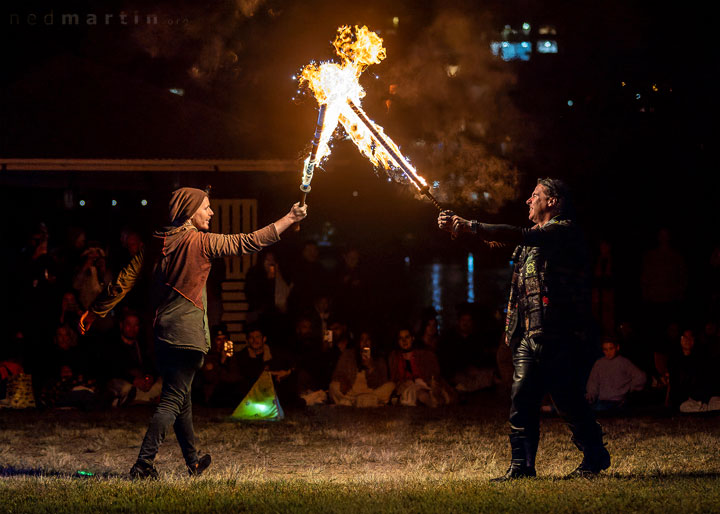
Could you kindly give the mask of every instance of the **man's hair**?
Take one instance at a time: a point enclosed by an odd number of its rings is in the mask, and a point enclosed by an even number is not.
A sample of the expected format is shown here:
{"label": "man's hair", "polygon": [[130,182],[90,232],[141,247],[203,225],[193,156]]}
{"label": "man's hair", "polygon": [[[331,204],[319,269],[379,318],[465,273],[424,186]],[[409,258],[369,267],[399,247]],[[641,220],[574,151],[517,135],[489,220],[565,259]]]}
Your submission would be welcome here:
{"label": "man's hair", "polygon": [[537,184],[544,186],[549,197],[556,198],[557,203],[556,207],[560,214],[565,215],[572,215],[574,210],[570,191],[567,185],[561,180],[547,177],[549,178],[541,178],[537,180]]}

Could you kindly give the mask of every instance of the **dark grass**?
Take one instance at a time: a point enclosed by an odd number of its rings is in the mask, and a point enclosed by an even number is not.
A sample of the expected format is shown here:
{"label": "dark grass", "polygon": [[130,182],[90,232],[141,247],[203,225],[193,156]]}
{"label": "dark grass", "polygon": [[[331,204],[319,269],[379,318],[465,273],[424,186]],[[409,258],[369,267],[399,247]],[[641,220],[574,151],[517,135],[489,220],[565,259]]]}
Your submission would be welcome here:
{"label": "dark grass", "polygon": [[[720,512],[720,416],[646,415],[602,420],[614,462],[610,470],[597,480],[560,480],[581,460],[562,422],[554,417],[544,419],[538,466],[539,479],[492,485],[488,480],[504,471],[509,457],[505,421],[507,398],[501,395],[481,395],[468,405],[435,410],[392,407],[362,411],[342,408],[323,407],[290,413],[284,422],[252,424],[230,422],[224,410],[196,409],[195,422],[201,449],[214,454],[213,467],[200,479],[187,478],[174,437],[169,437],[158,458],[160,482],[131,482],[126,475],[138,450],[150,409],[138,408],[92,413],[70,411],[24,412],[0,411],[0,512],[511,512]],[[78,469],[96,473],[91,478],[77,475]]]}

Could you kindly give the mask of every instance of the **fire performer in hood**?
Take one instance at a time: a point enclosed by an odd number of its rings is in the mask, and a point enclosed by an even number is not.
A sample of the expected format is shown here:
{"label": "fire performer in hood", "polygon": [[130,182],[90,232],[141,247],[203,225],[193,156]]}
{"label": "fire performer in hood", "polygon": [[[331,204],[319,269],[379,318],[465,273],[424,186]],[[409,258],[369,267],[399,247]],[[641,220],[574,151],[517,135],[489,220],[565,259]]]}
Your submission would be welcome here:
{"label": "fire performer in hood", "polygon": [[172,193],[169,205],[171,225],[155,232],[150,248],[141,250],[120,273],[117,278],[81,317],[80,330],[84,335],[98,316],[103,317],[117,305],[133,286],[142,272],[144,261],[151,265],[151,293],[155,317],[153,322],[157,357],[163,380],[161,397],[143,440],[137,461],[129,472],[133,478],[158,478],[158,473],[153,464],[160,445],[171,426],[174,430],[190,475],[199,475],[210,465],[211,459],[209,455],[198,458],[192,421],[191,386],[196,371],[201,368],[210,344],[206,306],[206,282],[210,271],[212,259],[255,252],[278,241],[279,235],[292,225],[306,217],[308,208],[296,203],[288,214],[268,226],[249,234],[237,234],[229,235],[208,233],[213,212],[207,194],[202,190],[191,188],[181,188]]}
{"label": "fire performer in hood", "polygon": [[569,194],[564,182],[549,178],[540,180],[526,203],[529,207],[529,219],[535,224],[532,228],[480,223],[462,218],[449,211],[441,212],[438,219],[439,228],[456,233],[471,233],[485,240],[516,244],[512,259],[514,267],[506,321],[506,342],[512,349],[514,372],[511,394],[510,426],[511,464],[505,475],[493,481],[503,481],[536,476],[535,459],[539,438],[539,417],[541,401],[546,393],[550,394],[557,409],[572,430],[572,440],[584,455],[581,464],[565,478],[593,477],[610,466],[610,456],[603,443],[603,433],[584,397],[588,351],[587,330],[589,326],[590,310],[586,249],[580,229],[570,218]]}

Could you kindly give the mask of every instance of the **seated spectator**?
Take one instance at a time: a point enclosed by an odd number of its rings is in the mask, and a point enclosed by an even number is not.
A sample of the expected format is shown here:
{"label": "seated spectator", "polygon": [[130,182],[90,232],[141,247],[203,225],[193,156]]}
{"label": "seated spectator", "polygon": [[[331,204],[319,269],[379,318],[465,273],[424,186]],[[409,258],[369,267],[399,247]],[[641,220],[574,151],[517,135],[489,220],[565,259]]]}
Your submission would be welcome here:
{"label": "seated spectator", "polygon": [[103,353],[103,358],[106,370],[103,374],[106,379],[106,383],[113,407],[134,404],[148,404],[155,403],[159,400],[162,387],[162,378],[158,376],[146,349],[146,345],[141,343],[139,339],[140,329],[140,318],[134,311],[127,311],[119,324],[120,334],[111,339]]}
{"label": "seated spectator", "polygon": [[[10,393],[12,388],[11,381],[24,373],[21,354],[22,348],[16,345],[8,345],[6,346],[0,345],[0,408],[5,407],[12,407]],[[32,389],[30,386],[30,396],[32,396]]]}
{"label": "seated spectator", "polygon": [[436,356],[428,350],[414,348],[414,338],[408,328],[402,328],[397,333],[397,348],[389,355],[390,375],[391,381],[396,384],[396,392],[400,398],[400,404],[408,406],[416,406],[418,402],[431,407],[452,403],[454,398],[451,388],[446,384],[441,375],[439,366]]}
{"label": "seated spectator", "polygon": [[395,387],[394,383],[389,381],[386,361],[381,357],[374,355],[376,349],[369,333],[363,332],[360,337],[358,347],[351,347],[344,350],[335,368],[329,387],[329,393],[333,402],[338,405],[361,407],[374,407],[387,404]]}
{"label": "seated spectator", "polygon": [[603,357],[596,361],[591,371],[587,384],[586,398],[592,405],[594,409],[599,411],[612,410],[622,407],[625,403],[629,393],[642,390],[647,380],[647,375],[633,364],[630,360],[619,354],[620,347],[614,338],[606,337],[602,343]]}
{"label": "seated spectator", "polygon": [[418,340],[419,346],[436,354],[439,350],[440,340],[439,328],[436,311],[432,308],[430,308],[423,313]]}
{"label": "seated spectator", "polygon": [[73,407],[88,410],[100,407],[100,396],[97,389],[95,378],[90,376],[87,352],[78,347],[77,334],[74,330],[64,324],[56,328],[54,339],[54,346],[45,357],[45,380],[39,400],[39,405],[46,408],[57,407]]}
{"label": "seated spectator", "polygon": [[442,342],[438,357],[443,371],[443,375],[459,392],[473,392],[494,386],[496,379],[496,363],[497,341],[492,339],[488,333],[484,337],[476,330],[475,323],[472,313],[463,311],[459,316],[456,329],[446,338]]}
{"label": "seated spectator", "polygon": [[680,345],[672,349],[668,359],[668,372],[666,376],[666,382],[668,386],[668,402],[671,407],[678,408],[682,412],[697,412],[709,410],[709,403],[713,405],[712,411],[719,407],[720,398],[713,398],[713,391],[711,387],[710,366],[704,353],[695,346],[695,332],[691,329],[685,329],[680,338]]}
{"label": "seated spectator", "polygon": [[292,375],[293,367],[286,359],[273,356],[262,327],[258,325],[250,325],[247,329],[247,344],[237,352],[232,351],[229,345],[224,347],[225,359],[220,358],[216,384],[208,401],[212,406],[233,407],[237,405],[250,390],[264,370],[269,372],[273,377],[276,390],[281,404],[292,405],[296,403],[292,381],[289,377]]}

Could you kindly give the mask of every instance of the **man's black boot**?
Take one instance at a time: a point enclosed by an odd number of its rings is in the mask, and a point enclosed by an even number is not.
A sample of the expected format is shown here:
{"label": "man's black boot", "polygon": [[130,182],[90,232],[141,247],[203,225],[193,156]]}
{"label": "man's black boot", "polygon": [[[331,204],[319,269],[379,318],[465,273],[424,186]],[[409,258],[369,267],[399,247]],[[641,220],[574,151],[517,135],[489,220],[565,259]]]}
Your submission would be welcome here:
{"label": "man's black boot", "polygon": [[200,476],[210,465],[212,460],[210,454],[206,454],[200,458],[196,464],[188,466],[188,471],[190,476]]}
{"label": "man's black boot", "polygon": [[524,478],[531,478],[537,476],[534,465],[535,461],[535,454],[537,450],[537,439],[516,434],[511,434],[510,438],[512,457],[511,463],[508,469],[504,475],[490,480],[493,482],[504,482]]}
{"label": "man's black boot", "polygon": [[157,470],[152,463],[142,460],[138,460],[132,467],[130,471],[130,476],[133,480],[144,479],[159,480],[159,475]]}
{"label": "man's black boot", "polygon": [[529,468],[519,463],[516,463],[513,461],[504,475],[491,479],[490,482],[501,482],[512,481],[517,479],[528,478],[532,478],[536,476],[536,472],[534,468]]}
{"label": "man's black boot", "polygon": [[609,453],[602,442],[598,444],[585,446],[575,441],[577,447],[583,452],[584,456],[580,465],[574,470],[563,478],[567,479],[580,478],[591,479],[597,477],[601,471],[608,469],[611,463],[611,458]]}

